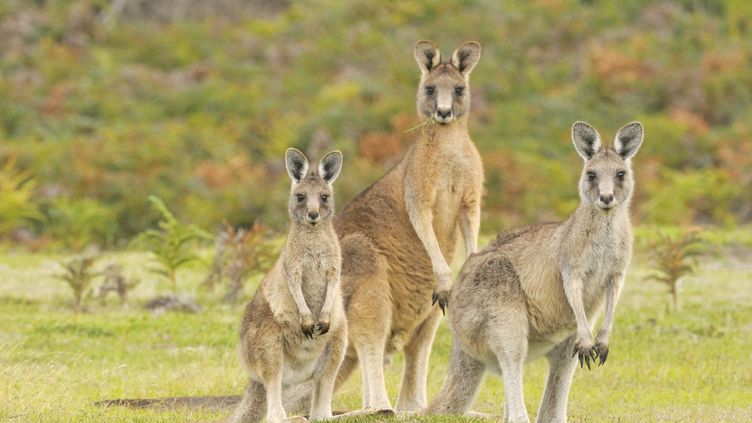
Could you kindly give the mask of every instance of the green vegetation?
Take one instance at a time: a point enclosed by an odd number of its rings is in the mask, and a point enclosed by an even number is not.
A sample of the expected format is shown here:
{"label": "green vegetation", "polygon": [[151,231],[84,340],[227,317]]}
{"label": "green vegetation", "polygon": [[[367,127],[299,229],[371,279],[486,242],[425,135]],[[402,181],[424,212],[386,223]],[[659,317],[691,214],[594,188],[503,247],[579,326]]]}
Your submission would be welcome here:
{"label": "green vegetation", "polygon": [[35,182],[30,176],[28,172],[20,172],[15,168],[15,164],[13,160],[9,160],[0,167],[0,237],[5,236],[12,230],[34,220],[40,220],[44,217],[36,204],[32,200],[36,186]]}
{"label": "green vegetation", "polygon": [[[404,131],[418,124],[413,98],[419,74],[411,53],[416,39],[434,39],[447,55],[464,39],[477,39],[483,46],[483,57],[473,76],[473,107],[470,131],[484,158],[487,181],[482,227],[485,232],[563,216],[577,204],[575,185],[579,164],[568,137],[571,123],[582,118],[603,129],[604,142],[625,122],[639,118],[645,125],[647,141],[635,161],[638,183],[634,211],[635,221],[648,224],[714,224],[729,227],[752,220],[752,43],[748,43],[752,19],[752,4],[740,0],[658,2],[653,0],[580,2],[575,0],[479,2],[425,0],[384,4],[367,0],[300,2],[252,14],[247,7],[202,19],[200,9],[181,12],[184,19],[129,12],[104,24],[111,3],[98,0],[65,0],[41,2],[9,1],[0,6],[4,42],[0,44],[0,135],[3,156],[15,158],[18,168],[32,175],[38,186],[32,202],[48,219],[2,221],[3,227],[32,229],[35,248],[78,248],[91,243],[115,247],[153,224],[159,218],[143,199],[156,194],[180,217],[212,231],[224,221],[247,228],[257,220],[282,233],[288,181],[281,166],[284,149],[294,145],[315,156],[333,147],[345,153],[344,176],[336,190],[341,205],[391,167],[415,136]],[[92,223],[84,229],[74,219]]]}
{"label": "green vegetation", "polygon": [[272,267],[281,249],[268,237],[268,229],[259,223],[255,223],[252,227],[248,229],[231,227],[228,223],[217,237],[213,266],[201,286],[210,290],[222,285],[226,285],[226,292],[223,298],[224,302],[234,304],[243,290],[245,282],[251,275],[264,274]]}
{"label": "green vegetation", "polygon": [[[159,285],[140,264],[148,257],[142,253],[119,253],[108,256],[143,281],[131,294],[128,308],[100,308],[93,302],[89,313],[74,313],[66,304],[69,293],[46,269],[61,257],[22,254],[0,257],[0,313],[3,317],[0,346],[0,420],[16,416],[9,421],[146,422],[210,421],[227,413],[214,410],[134,410],[118,407],[102,409],[91,404],[105,398],[145,398],[192,395],[225,395],[241,393],[247,379],[237,355],[237,329],[242,307],[222,305],[219,297],[204,298],[206,310],[198,314],[168,313],[154,315],[135,305],[152,298]],[[743,422],[752,420],[752,365],[750,361],[752,316],[748,306],[752,301],[750,257],[747,249],[745,255],[732,255],[722,259],[703,259],[694,277],[683,284],[682,310],[668,313],[662,285],[643,282],[650,272],[642,254],[637,257],[628,278],[615,324],[611,355],[606,365],[591,371],[576,370],[568,413],[571,421],[710,421]],[[445,373],[451,339],[443,323],[433,346],[428,395],[433,396],[441,386]],[[534,415],[541,397],[546,369],[544,359],[526,366],[525,389],[527,409]],[[499,377],[488,376],[473,409],[494,414],[500,414],[504,388]],[[354,409],[360,406],[360,382],[357,373],[335,398],[334,409]],[[191,267],[180,271],[186,290],[198,289],[205,274],[203,268]],[[388,388],[394,400],[398,391],[402,359],[398,355],[388,369]],[[423,421],[448,422],[457,420],[436,418]]]}
{"label": "green vegetation", "polygon": [[[562,218],[578,204],[576,181],[581,166],[568,137],[572,121],[585,120],[602,129],[605,143],[622,124],[638,118],[646,127],[646,142],[634,162],[637,185],[633,206],[638,252],[618,312],[608,365],[590,372],[577,370],[568,410],[571,421],[752,421],[751,255],[752,228],[752,3],[740,0],[617,1],[538,0],[298,1],[104,0],[0,1],[0,248],[7,253],[0,256],[0,421],[161,422],[207,421],[226,413],[213,410],[136,410],[93,406],[98,399],[236,394],[247,382],[236,351],[240,307],[276,256],[285,224],[289,184],[282,162],[284,149],[294,145],[315,158],[334,147],[345,152],[344,177],[337,182],[337,203],[342,205],[392,167],[415,137],[414,93],[420,76],[411,51],[417,39],[434,39],[447,57],[461,41],[475,39],[483,45],[482,59],[472,76],[473,101],[470,131],[484,159],[487,193],[483,207],[482,238],[525,223]],[[700,258],[692,277],[682,282],[682,308],[670,313],[663,286],[646,282],[655,264],[674,288],[693,253],[680,240],[689,225],[703,225],[702,242],[713,253]],[[195,294],[204,310],[196,314],[146,312],[142,306],[161,292],[165,279],[174,291]],[[429,395],[437,393],[445,373],[451,337],[443,324],[432,350]],[[525,391],[528,410],[534,415],[543,390],[544,360],[527,366]],[[473,408],[500,415],[503,391],[499,378],[488,377]],[[358,409],[361,383],[356,375],[335,398],[334,409]],[[122,308],[87,301],[94,293],[117,292]],[[395,398],[402,361],[398,355],[387,371],[390,392]],[[94,260],[79,253],[94,250],[111,265],[102,284]],[[210,231],[221,229],[213,269],[208,269]],[[225,284],[222,293],[201,289]],[[424,421],[449,422],[455,418],[431,418]],[[147,252],[131,252],[123,247],[147,248]]]}
{"label": "green vegetation", "polygon": [[173,294],[177,293],[178,287],[177,273],[179,269],[191,263],[199,260],[199,256],[193,251],[196,241],[209,239],[209,235],[194,225],[186,224],[178,221],[160,198],[150,195],[149,200],[162,217],[158,224],[159,229],[148,229],[136,238],[136,244],[147,248],[151,253],[152,261],[156,266],[148,268],[151,272],[169,281]]}
{"label": "green vegetation", "polygon": [[68,262],[61,263],[61,271],[56,274],[56,278],[66,283],[72,292],[74,299],[74,307],[79,310],[85,309],[84,300],[91,296],[94,287],[92,281],[101,274],[93,269],[98,257],[90,255],[71,258]]}
{"label": "green vegetation", "polygon": [[674,237],[662,233],[658,234],[658,241],[654,242],[651,249],[651,257],[656,272],[650,275],[649,279],[662,283],[669,288],[672,298],[674,309],[678,311],[678,291],[679,283],[685,276],[690,276],[696,272],[698,263],[698,258],[703,252],[703,240],[697,230],[688,231],[680,236]]}

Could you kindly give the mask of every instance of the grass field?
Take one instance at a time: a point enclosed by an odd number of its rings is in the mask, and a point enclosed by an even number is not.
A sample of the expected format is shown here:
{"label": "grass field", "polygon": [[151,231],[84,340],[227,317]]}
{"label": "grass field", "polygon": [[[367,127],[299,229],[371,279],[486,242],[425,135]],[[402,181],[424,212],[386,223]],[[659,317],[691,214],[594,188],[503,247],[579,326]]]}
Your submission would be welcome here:
{"label": "grass field", "polygon": [[[145,278],[134,293],[130,306],[121,309],[113,298],[106,308],[93,302],[88,313],[72,312],[67,286],[52,277],[61,256],[22,254],[0,256],[0,420],[14,422],[40,421],[111,422],[184,422],[213,420],[228,413],[223,410],[135,410],[118,407],[100,408],[92,402],[108,398],[150,398],[168,396],[239,394],[247,379],[236,356],[237,328],[241,308],[219,305],[216,294],[198,294],[206,308],[199,314],[165,313],[157,316],[140,307],[161,288],[144,271],[146,255],[138,253],[113,253],[107,258],[122,263],[127,272]],[[569,406],[569,421],[602,422],[667,421],[752,422],[752,249],[737,247],[703,260],[699,272],[685,281],[680,292],[681,310],[669,311],[670,298],[663,286],[645,280],[648,270],[643,256],[638,255],[633,263],[617,316],[608,363],[603,367],[576,371]],[[451,339],[443,323],[433,348],[429,384],[431,397],[442,386]],[[528,411],[533,419],[543,390],[546,364],[542,359],[526,366],[525,392]],[[501,415],[504,390],[499,377],[487,376],[473,409]],[[335,397],[334,409],[357,409],[360,405],[360,380],[355,376]],[[399,383],[402,361],[399,355],[388,368],[388,386],[394,402]],[[194,292],[206,270],[198,267],[182,273],[184,292]],[[458,421],[455,417],[425,421]]]}

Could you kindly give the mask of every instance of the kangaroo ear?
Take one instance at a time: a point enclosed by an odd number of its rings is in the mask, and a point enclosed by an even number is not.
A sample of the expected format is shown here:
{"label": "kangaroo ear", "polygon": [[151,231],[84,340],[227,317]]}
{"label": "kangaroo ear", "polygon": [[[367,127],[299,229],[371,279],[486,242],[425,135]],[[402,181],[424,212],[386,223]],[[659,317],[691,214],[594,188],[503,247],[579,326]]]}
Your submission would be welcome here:
{"label": "kangaroo ear", "polygon": [[433,42],[424,40],[416,43],[414,51],[414,56],[423,75],[429,73],[430,71],[441,63],[441,57],[439,49]]}
{"label": "kangaroo ear", "polygon": [[320,161],[318,167],[319,174],[330,186],[338,176],[341,169],[343,157],[341,151],[336,150],[326,154]]}
{"label": "kangaroo ear", "polygon": [[572,131],[572,139],[575,147],[579,155],[586,161],[592,158],[601,148],[601,143],[599,133],[591,126],[584,122],[578,121],[573,124]]}
{"label": "kangaroo ear", "polygon": [[637,151],[643,142],[644,132],[643,125],[639,122],[631,122],[620,129],[615,138],[614,143],[614,148],[619,155],[625,160],[629,160]]}
{"label": "kangaroo ear", "polygon": [[460,71],[463,75],[467,77],[479,61],[481,53],[481,47],[479,43],[471,41],[464,43],[453,52],[451,61],[452,65]]}
{"label": "kangaroo ear", "polygon": [[290,148],[286,151],[285,162],[287,171],[291,179],[296,183],[300,183],[303,178],[307,175],[309,167],[308,161],[304,154],[295,148]]}

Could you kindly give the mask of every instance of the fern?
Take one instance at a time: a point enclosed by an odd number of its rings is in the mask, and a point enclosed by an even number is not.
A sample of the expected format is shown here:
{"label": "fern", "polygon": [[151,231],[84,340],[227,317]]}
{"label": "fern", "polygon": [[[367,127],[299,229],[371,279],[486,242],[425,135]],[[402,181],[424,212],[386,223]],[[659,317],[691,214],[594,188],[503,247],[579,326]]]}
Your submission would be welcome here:
{"label": "fern", "polygon": [[672,237],[663,233],[658,233],[658,239],[652,243],[653,256],[651,257],[655,267],[655,272],[647,277],[650,279],[667,285],[671,293],[674,309],[678,309],[678,286],[683,277],[694,274],[696,270],[698,257],[704,253],[703,242],[697,231],[691,231],[677,237]]}
{"label": "fern", "polygon": [[60,264],[62,271],[54,276],[58,279],[66,282],[73,294],[74,298],[74,307],[80,310],[85,310],[84,300],[90,296],[92,289],[92,281],[101,274],[93,269],[98,257],[94,256],[80,256]]}
{"label": "fern", "polygon": [[0,235],[5,235],[25,223],[31,220],[35,220],[40,221],[44,219],[44,215],[40,212],[39,207],[33,200],[34,192],[36,188],[36,183],[32,177],[28,172],[18,171],[15,167],[15,160],[11,159],[5,162],[0,168]]}
{"label": "fern", "polygon": [[180,222],[172,213],[160,198],[153,196],[147,197],[154,208],[161,216],[157,229],[149,229],[141,233],[136,239],[136,243],[148,249],[152,255],[153,266],[149,267],[147,270],[169,281],[173,293],[177,293],[177,270],[191,263],[199,260],[193,249],[194,244],[200,240],[211,239],[206,232],[194,225]]}

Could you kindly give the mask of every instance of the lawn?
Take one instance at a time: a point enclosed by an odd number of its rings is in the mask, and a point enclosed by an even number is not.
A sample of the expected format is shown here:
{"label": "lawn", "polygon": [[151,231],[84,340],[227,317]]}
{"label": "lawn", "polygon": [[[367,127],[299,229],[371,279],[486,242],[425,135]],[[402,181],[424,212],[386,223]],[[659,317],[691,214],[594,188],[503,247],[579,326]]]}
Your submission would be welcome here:
{"label": "lawn", "polygon": [[[146,254],[124,252],[108,254],[104,261],[119,261],[128,273],[144,279],[124,309],[112,298],[106,307],[92,300],[89,312],[74,312],[70,306],[70,295],[64,283],[53,278],[59,256],[24,253],[4,254],[0,262],[0,420],[14,422],[40,421],[113,422],[182,422],[214,420],[227,414],[227,410],[137,410],[118,407],[102,408],[92,403],[106,398],[146,398],[195,395],[226,395],[240,393],[247,379],[236,355],[237,327],[242,306],[229,307],[218,303],[219,293],[204,293],[196,290],[206,271],[200,266],[181,272],[181,291],[198,294],[205,308],[198,314],[166,313],[156,315],[142,308],[142,304],[164,288],[145,272]],[[634,260],[617,315],[608,363],[603,367],[576,371],[569,404],[569,421],[603,422],[608,421],[752,421],[752,250],[748,247],[724,248],[723,252],[703,259],[698,273],[685,281],[680,290],[680,311],[669,310],[670,297],[663,286],[645,280],[649,271],[643,253]],[[443,382],[450,344],[448,329],[442,325],[433,348],[428,393],[434,395]],[[488,376],[472,409],[501,415],[504,391],[499,376]],[[545,359],[526,367],[525,382],[526,405],[533,419],[541,397],[546,369]],[[357,409],[360,405],[360,380],[354,376],[335,397],[334,409]],[[398,355],[388,367],[388,388],[395,401],[403,359]],[[454,417],[427,421],[457,421]]]}

